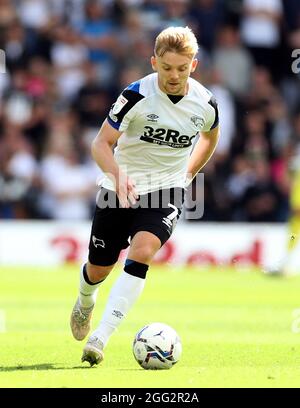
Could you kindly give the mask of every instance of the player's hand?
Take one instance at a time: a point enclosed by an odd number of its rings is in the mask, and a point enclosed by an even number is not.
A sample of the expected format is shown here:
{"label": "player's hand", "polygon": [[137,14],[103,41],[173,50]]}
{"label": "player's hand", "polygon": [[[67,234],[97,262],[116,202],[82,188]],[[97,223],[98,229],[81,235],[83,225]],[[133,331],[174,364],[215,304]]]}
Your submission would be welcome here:
{"label": "player's hand", "polygon": [[135,184],[133,180],[132,180],[125,174],[121,172],[120,171],[119,179],[116,183],[116,191],[120,204],[123,208],[128,208],[132,205],[135,205],[138,198],[138,195],[135,188]]}

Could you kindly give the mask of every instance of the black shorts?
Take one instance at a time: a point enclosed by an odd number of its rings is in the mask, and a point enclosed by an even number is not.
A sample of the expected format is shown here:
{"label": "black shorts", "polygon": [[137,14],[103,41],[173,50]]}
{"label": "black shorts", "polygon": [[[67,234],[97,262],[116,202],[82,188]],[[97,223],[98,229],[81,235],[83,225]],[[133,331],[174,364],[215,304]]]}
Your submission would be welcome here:
{"label": "black shorts", "polygon": [[121,250],[129,247],[129,237],[131,240],[138,231],[147,231],[152,233],[160,239],[162,245],[169,239],[175,227],[177,221],[180,215],[184,199],[184,189],[180,188],[174,188],[156,191],[145,195],[141,195],[135,205],[126,209],[120,207],[116,193],[102,187],[97,197],[97,203],[93,220],[89,245],[89,259],[90,263],[95,265],[106,266],[114,264],[118,260]]}

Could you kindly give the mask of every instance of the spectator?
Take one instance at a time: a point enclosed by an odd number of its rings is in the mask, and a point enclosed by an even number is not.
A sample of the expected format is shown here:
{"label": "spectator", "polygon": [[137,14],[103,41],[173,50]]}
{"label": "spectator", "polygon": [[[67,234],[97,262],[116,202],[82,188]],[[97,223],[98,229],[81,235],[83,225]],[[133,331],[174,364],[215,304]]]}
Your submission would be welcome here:
{"label": "spectator", "polygon": [[164,7],[164,11],[161,18],[161,29],[167,28],[169,26],[187,26],[187,22],[188,0],[163,0],[162,3]]}
{"label": "spectator", "polygon": [[57,83],[57,88],[60,94],[60,98],[70,102],[75,98],[79,90],[85,84],[85,78],[84,65],[88,55],[88,50],[81,42],[80,38],[70,26],[61,26],[56,29],[56,40],[53,45],[51,51],[51,58],[55,71],[55,76]]}
{"label": "spectator", "polygon": [[12,2],[9,0],[0,0],[0,30],[1,30],[10,25],[14,23],[13,22],[17,20],[17,15],[16,10],[13,6]]}
{"label": "spectator", "polygon": [[[237,96],[241,96],[249,91],[251,75],[253,64],[252,58],[248,51],[242,47],[240,40],[238,31],[235,27],[226,25],[222,27],[219,32],[217,45],[212,55],[213,66],[215,70],[217,70],[222,79],[224,86]],[[234,66],[234,75],[232,75],[232,70]]]}
{"label": "spectator", "polygon": [[200,45],[203,46],[206,51],[212,52],[215,46],[216,39],[216,35],[221,25],[224,21],[225,17],[224,3],[223,0],[197,0],[192,2],[191,7],[189,11],[189,18],[194,28],[198,38]]}
{"label": "spectator", "polygon": [[248,159],[254,162],[259,161],[263,161],[268,162],[271,157],[271,151],[270,142],[267,137],[266,130],[266,121],[264,116],[262,112],[258,110],[250,111],[245,119],[245,134],[246,136],[244,142],[244,153]]}
{"label": "spectator", "polygon": [[239,208],[238,204],[248,188],[255,184],[255,175],[250,163],[250,162],[244,155],[240,155],[235,158],[232,164],[233,171],[228,179],[227,186],[234,208],[234,213],[236,214],[233,218],[238,220],[238,216]]}
{"label": "spectator", "polygon": [[49,8],[51,11],[54,21],[58,22],[65,23],[72,26],[73,28],[77,27],[83,23],[84,19],[84,7],[86,0],[47,0],[47,3],[49,3]]}
{"label": "spectator", "polygon": [[123,26],[118,32],[118,43],[120,44],[119,57],[122,61],[122,68],[120,74],[122,76],[123,66],[127,67],[129,65],[136,68],[146,74],[149,69],[149,55],[151,55],[153,51],[152,49],[153,45],[149,38],[149,33],[144,26],[144,18],[142,12],[136,9],[128,9],[123,16]]}
{"label": "spectator", "polygon": [[276,65],[278,62],[278,55],[281,39],[281,31],[280,26],[283,14],[282,4],[281,0],[243,0],[243,15],[241,23],[241,35],[245,45],[246,45],[251,52],[257,65],[266,67],[272,72],[276,69]]}
{"label": "spectator", "polygon": [[96,185],[95,183],[94,172],[91,172],[90,167],[81,162],[78,152],[75,148],[71,135],[68,131],[68,117],[62,117],[54,120],[54,128],[50,136],[47,150],[41,162],[41,176],[44,187],[45,194],[42,198],[41,205],[48,210],[50,217],[56,219],[87,219],[90,217],[91,199],[95,192]]}
{"label": "spectator", "polygon": [[19,17],[24,27],[35,29],[43,28],[48,23],[50,16],[49,12],[48,3],[46,0],[22,0],[19,4],[18,11]]}
{"label": "spectator", "polygon": [[89,128],[96,132],[98,131],[99,125],[105,118],[112,102],[111,90],[104,87],[104,85],[100,84],[97,79],[97,71],[95,66],[88,62],[84,67],[84,72],[86,81],[79,91],[73,105],[76,112],[79,116],[79,121],[84,128]]}
{"label": "spectator", "polygon": [[106,8],[103,3],[96,0],[87,0],[85,4],[85,20],[79,30],[82,39],[82,43],[88,48],[89,54],[89,60],[97,66],[99,74],[98,73],[98,78],[102,83],[106,83],[112,80],[114,73],[113,67],[114,67],[114,54],[118,49],[118,44],[116,40],[116,31],[112,20],[108,16],[107,6]]}
{"label": "spectator", "polygon": [[38,215],[35,210],[34,203],[30,203],[30,211],[29,208],[29,197],[33,189],[37,175],[37,163],[30,146],[26,140],[23,134],[19,131],[17,127],[10,124],[3,136],[0,146],[0,160],[1,164],[0,171],[0,214],[6,218],[20,218],[37,217]]}
{"label": "spectator", "polygon": [[287,107],[283,99],[278,94],[278,97],[272,98],[269,102],[266,107],[266,117],[270,130],[270,140],[273,153],[275,157],[285,157],[285,153],[287,149],[289,144],[292,131],[292,127],[290,123],[289,116],[287,111]]}
{"label": "spectator", "polygon": [[29,57],[28,50],[28,44],[24,27],[22,25],[18,20],[14,20],[11,24],[6,27],[4,33],[4,43],[3,47],[5,52],[7,69],[11,72],[18,68],[24,67],[28,61]]}
{"label": "spectator", "polygon": [[242,210],[242,219],[239,221],[256,222],[279,222],[284,220],[284,216],[281,211],[284,211],[283,204],[283,199],[282,195],[273,181],[271,177],[271,173],[269,163],[261,160],[257,160],[254,164],[253,170],[254,168],[255,183],[247,188],[241,199],[240,207]]}
{"label": "spectator", "polygon": [[244,95],[243,101],[241,101],[244,105],[246,109],[256,108],[264,110],[271,100],[279,97],[279,91],[274,84],[270,71],[263,67],[255,67],[252,72],[251,79],[251,86],[247,95]]}
{"label": "spectator", "polygon": [[222,135],[217,146],[215,156],[215,160],[222,161],[228,160],[230,152],[232,141],[235,135],[236,131],[235,122],[236,124],[236,112],[234,100],[233,96],[224,85],[224,81],[217,70],[211,72],[210,89],[213,93],[215,97],[218,102],[220,119],[220,125],[222,129]]}

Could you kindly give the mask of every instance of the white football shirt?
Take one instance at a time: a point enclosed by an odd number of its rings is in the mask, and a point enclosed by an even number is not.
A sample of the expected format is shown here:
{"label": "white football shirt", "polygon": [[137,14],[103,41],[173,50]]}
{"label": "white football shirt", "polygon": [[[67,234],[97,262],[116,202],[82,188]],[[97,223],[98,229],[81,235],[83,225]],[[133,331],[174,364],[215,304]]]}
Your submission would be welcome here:
{"label": "white football shirt", "polygon": [[[123,133],[118,140],[114,153],[115,160],[123,171],[135,182],[138,194],[144,194],[161,189],[175,187],[184,187],[189,157],[198,132],[207,132],[218,125],[218,111],[216,103],[211,93],[194,79],[189,78],[188,94],[181,98],[169,96],[159,89],[157,73],[153,73],[131,84],[125,89],[112,106],[107,119],[111,126]],[[101,186],[111,190],[115,190],[114,183],[106,176]]]}

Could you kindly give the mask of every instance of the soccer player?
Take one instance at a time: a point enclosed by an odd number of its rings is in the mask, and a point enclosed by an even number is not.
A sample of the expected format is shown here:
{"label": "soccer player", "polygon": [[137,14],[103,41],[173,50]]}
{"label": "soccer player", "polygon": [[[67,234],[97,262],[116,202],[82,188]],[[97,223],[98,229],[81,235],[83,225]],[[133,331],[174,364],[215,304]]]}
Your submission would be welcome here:
{"label": "soccer player", "polygon": [[[180,215],[184,197],[184,189],[211,157],[216,146],[219,133],[217,104],[211,93],[190,76],[197,66],[196,56],[198,49],[197,41],[192,31],[187,27],[168,27],[156,37],[154,54],[151,58],[151,65],[155,72],[129,85],[116,100],[92,145],[92,156],[106,176],[97,197],[97,203],[91,231],[88,260],[80,272],[79,296],[73,309],[71,317],[71,327],[73,335],[77,340],[83,340],[89,332],[91,315],[95,304],[98,288],[112,270],[118,259],[121,250],[130,246],[124,269],[115,283],[112,289],[99,325],[89,338],[83,350],[82,362],[87,361],[92,365],[101,363],[104,356],[103,350],[112,334],[123,320],[143,290],[148,269],[156,253],[169,238]],[[199,132],[202,133],[192,151],[194,141]]]}

